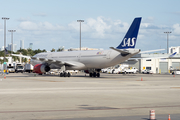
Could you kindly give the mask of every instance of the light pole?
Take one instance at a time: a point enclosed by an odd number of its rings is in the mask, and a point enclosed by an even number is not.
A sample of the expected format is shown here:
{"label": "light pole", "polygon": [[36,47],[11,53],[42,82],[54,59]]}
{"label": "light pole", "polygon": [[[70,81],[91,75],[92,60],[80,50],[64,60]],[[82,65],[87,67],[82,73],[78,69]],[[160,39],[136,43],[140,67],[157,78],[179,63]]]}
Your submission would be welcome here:
{"label": "light pole", "polygon": [[81,50],[81,22],[84,22],[84,20],[77,20],[77,22],[80,22],[80,52]]}
{"label": "light pole", "polygon": [[7,31],[11,32],[11,53],[13,53],[13,32],[16,32],[16,30],[9,30]]}
{"label": "light pole", "polygon": [[6,50],[5,52],[6,46],[6,20],[9,20],[9,18],[3,17],[2,18],[4,21],[4,63],[6,61],[5,58]]}
{"label": "light pole", "polygon": [[167,55],[168,53],[168,44],[169,34],[172,32],[165,32],[163,33],[167,34]]}

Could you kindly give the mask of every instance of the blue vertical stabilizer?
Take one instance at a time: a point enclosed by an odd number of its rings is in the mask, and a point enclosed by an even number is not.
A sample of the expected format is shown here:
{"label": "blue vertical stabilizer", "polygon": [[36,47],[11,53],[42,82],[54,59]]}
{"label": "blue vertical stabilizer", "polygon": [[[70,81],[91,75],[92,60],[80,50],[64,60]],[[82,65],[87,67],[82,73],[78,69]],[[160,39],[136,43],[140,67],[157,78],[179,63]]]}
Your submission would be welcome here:
{"label": "blue vertical stabilizer", "polygon": [[137,37],[141,21],[141,17],[137,18],[135,18],[129,29],[120,45],[117,47],[115,48],[119,49],[122,49],[135,48]]}

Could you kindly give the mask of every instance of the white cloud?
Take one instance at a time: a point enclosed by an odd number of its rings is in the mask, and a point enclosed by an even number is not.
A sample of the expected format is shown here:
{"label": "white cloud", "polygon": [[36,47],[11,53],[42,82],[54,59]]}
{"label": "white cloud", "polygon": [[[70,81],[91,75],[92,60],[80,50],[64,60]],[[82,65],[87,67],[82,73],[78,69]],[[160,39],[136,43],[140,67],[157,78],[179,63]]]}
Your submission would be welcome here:
{"label": "white cloud", "polygon": [[16,20],[20,22],[25,21],[30,21],[32,20],[28,17],[22,17]]}
{"label": "white cloud", "polygon": [[[65,46],[66,48],[73,47],[78,47],[79,44],[77,43],[79,39],[79,24],[76,20],[66,25],[53,24],[49,22],[37,22],[29,20],[23,21],[21,21],[17,29],[16,28],[17,32],[25,37],[19,36],[21,37],[17,39],[26,39],[27,41],[32,40],[35,44],[38,40],[40,43],[46,43],[48,47],[52,49],[52,47],[57,48],[56,46]],[[81,22],[82,38],[82,45],[84,46],[91,47],[95,47],[99,48],[98,46],[103,43],[103,46],[100,47],[107,48],[111,46],[115,46],[115,47],[120,43],[128,29],[131,23],[124,22],[120,20],[116,20],[108,19],[104,17],[101,16],[96,18],[91,18],[85,19],[85,20],[82,24]],[[170,35],[170,39],[176,42],[180,34],[180,24],[174,24],[173,26],[161,25],[157,25],[153,23],[147,22],[142,21],[141,24],[138,37],[137,48],[141,48],[143,50],[148,50],[150,45],[152,48],[150,49],[158,49],[161,45],[161,48],[165,48],[162,46],[166,46],[164,41],[166,41],[166,36],[163,32],[172,30],[172,34]],[[46,48],[44,44],[43,45],[43,49]],[[172,44],[173,46],[173,42],[169,42]],[[3,25],[1,24],[0,24],[1,27]],[[36,45],[39,46],[39,44]]]}
{"label": "white cloud", "polygon": [[21,29],[28,30],[38,30],[39,29],[37,24],[30,21],[23,21],[25,22],[21,22],[19,26]]}
{"label": "white cloud", "polygon": [[174,24],[173,27],[173,34],[177,34],[180,35],[180,24]]}
{"label": "white cloud", "polygon": [[[121,22],[120,20],[114,21],[110,20],[112,19],[107,19],[103,17],[100,16],[95,19],[91,18],[87,18],[89,19],[85,20],[85,22],[81,23],[81,26],[82,32],[87,33],[89,33],[89,37],[90,36],[93,38],[104,38],[108,37],[107,34],[111,34],[112,35],[114,31],[115,33],[118,32],[125,32],[125,29],[126,31],[129,25],[126,23]],[[79,31],[79,23],[75,22],[73,22],[67,25],[72,29],[76,29],[74,30]]]}
{"label": "white cloud", "polygon": [[154,18],[152,17],[146,17],[148,18],[144,18],[143,21],[145,23],[153,23],[154,22]]}
{"label": "white cloud", "polygon": [[37,23],[30,21],[25,21],[21,22],[19,26],[21,28],[19,29],[28,30],[43,30],[41,31],[46,30],[61,30],[66,29],[62,26],[58,25],[54,25],[48,22],[41,22]]}

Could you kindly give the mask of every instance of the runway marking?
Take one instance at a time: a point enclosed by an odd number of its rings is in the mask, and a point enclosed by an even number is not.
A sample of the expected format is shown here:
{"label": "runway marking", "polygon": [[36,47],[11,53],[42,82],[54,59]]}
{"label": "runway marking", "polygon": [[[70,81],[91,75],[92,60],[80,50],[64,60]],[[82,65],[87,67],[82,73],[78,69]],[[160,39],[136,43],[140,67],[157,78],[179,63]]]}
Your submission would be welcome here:
{"label": "runway marking", "polygon": [[37,110],[23,111],[0,111],[0,113],[21,113],[36,112],[53,112],[68,111],[83,111],[98,110],[121,110],[125,109],[129,110],[132,109],[130,110],[135,109],[140,109],[149,108],[147,109],[156,108],[163,108],[176,107],[180,107],[180,105],[175,105],[173,106],[156,106],[142,107],[135,107],[123,108],[119,108],[105,107],[99,106],[101,107],[80,107],[80,109],[76,109],[62,110]]}

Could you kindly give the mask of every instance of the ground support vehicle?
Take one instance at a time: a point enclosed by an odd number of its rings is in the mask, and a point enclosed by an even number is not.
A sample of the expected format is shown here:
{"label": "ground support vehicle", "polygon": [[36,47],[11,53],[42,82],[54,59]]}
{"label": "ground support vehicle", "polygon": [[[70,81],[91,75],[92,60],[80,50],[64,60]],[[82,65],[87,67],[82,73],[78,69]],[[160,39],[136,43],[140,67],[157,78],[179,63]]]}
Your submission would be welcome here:
{"label": "ground support vehicle", "polygon": [[125,74],[129,73],[130,75],[131,73],[134,74],[138,72],[138,71],[139,70],[134,67],[130,68],[131,69],[128,68],[122,69],[121,73]]}
{"label": "ground support vehicle", "polygon": [[141,71],[143,72],[141,73],[146,74],[152,74],[152,71],[147,69]]}
{"label": "ground support vehicle", "polygon": [[20,72],[23,73],[24,71],[24,66],[21,64],[17,64],[16,67],[15,71],[16,73]]}
{"label": "ground support vehicle", "polygon": [[178,69],[176,70],[172,70],[172,75],[180,75],[180,70]]}
{"label": "ground support vehicle", "polygon": [[7,69],[9,72],[10,73],[15,73],[15,69],[14,66],[8,66]]}
{"label": "ground support vehicle", "polygon": [[24,72],[29,72],[30,74],[33,70],[34,66],[31,64],[25,64],[24,68]]}

